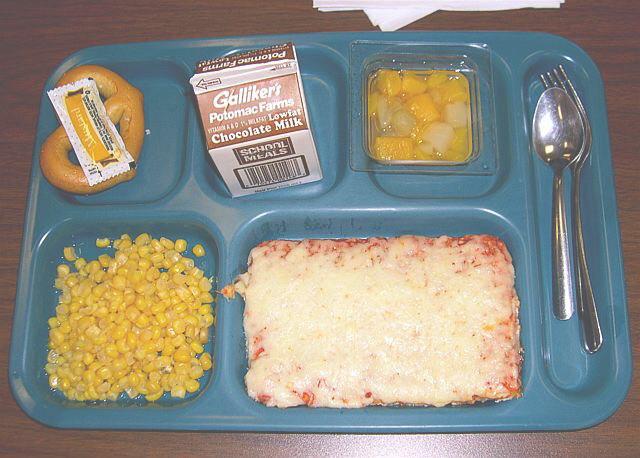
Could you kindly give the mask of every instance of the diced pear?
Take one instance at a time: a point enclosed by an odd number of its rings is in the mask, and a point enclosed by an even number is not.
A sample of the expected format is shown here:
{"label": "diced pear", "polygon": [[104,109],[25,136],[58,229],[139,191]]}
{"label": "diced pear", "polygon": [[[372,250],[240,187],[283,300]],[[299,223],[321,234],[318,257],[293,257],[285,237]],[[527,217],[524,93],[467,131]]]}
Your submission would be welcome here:
{"label": "diced pear", "polygon": [[423,134],[422,139],[423,142],[430,142],[433,146],[436,152],[445,153],[449,148],[454,138],[455,133],[453,128],[450,124],[441,122],[434,122],[427,127]]}
{"label": "diced pear", "polygon": [[396,110],[392,117],[391,124],[394,131],[396,135],[404,137],[409,137],[416,124],[416,120],[414,116],[408,111],[404,109]]}
{"label": "diced pear", "polygon": [[444,120],[448,123],[455,128],[466,127],[467,125],[469,112],[468,105],[464,102],[458,101],[456,102],[450,103],[445,106],[443,111],[444,113]]}

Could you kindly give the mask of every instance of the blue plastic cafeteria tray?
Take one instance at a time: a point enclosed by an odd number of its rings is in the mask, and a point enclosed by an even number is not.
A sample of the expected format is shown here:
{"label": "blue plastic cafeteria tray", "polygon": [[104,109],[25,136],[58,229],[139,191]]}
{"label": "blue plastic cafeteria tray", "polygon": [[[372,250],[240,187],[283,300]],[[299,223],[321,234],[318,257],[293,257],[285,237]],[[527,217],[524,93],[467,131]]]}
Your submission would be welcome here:
{"label": "blue plastic cafeteria tray", "polygon": [[[603,85],[597,66],[578,46],[560,37],[538,33],[410,32],[406,33],[332,33],[208,39],[104,46],[81,50],[65,60],[50,77],[42,92],[20,266],[10,356],[10,382],[17,402],[29,416],[45,424],[60,428],[346,432],[436,432],[566,430],[590,427],[608,418],[622,403],[631,380],[631,356],[623,270]],[[48,387],[44,366],[47,352],[47,318],[55,314],[57,295],[52,284],[63,247],[74,244],[83,256],[96,256],[95,237],[146,232],[204,244],[207,254],[198,264],[222,286],[246,269],[248,251],[262,240],[283,239],[490,233],[503,238],[513,256],[520,306],[524,397],[512,401],[453,407],[371,407],[360,409],[267,408],[246,396],[243,378],[247,367],[242,321],[242,299],[217,301],[218,320],[209,347],[215,358],[214,370],[201,381],[202,390],[185,400],[164,399],[152,405],[143,402],[85,403],[68,401]],[[355,171],[349,165],[351,111],[350,98],[360,92],[359,68],[350,68],[350,48],[355,41],[396,45],[406,42],[426,47],[451,44],[471,50],[482,48],[490,57],[490,68],[481,69],[492,76],[493,94],[484,94],[494,105],[495,137],[482,145],[482,153],[495,158],[495,170],[478,175],[385,174]],[[297,48],[310,117],[324,174],[320,182],[232,200],[206,153],[198,115],[188,81],[197,60],[291,40]],[[589,356],[582,350],[577,316],[564,323],[553,318],[550,299],[550,233],[551,171],[533,154],[528,137],[532,113],[541,88],[536,75],[562,62],[585,100],[593,128],[593,152],[583,174],[583,212],[588,258],[605,341],[599,353]],[[73,196],[57,190],[44,179],[38,164],[41,144],[59,123],[45,93],[68,68],[89,63],[103,65],[120,73],[144,93],[147,132],[136,179],[95,196]]]}

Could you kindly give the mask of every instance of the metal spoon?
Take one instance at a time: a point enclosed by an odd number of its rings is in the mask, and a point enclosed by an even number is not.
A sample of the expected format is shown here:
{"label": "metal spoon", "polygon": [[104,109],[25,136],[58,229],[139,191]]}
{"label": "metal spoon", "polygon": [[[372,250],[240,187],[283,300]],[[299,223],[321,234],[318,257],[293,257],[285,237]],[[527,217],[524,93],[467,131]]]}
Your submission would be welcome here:
{"label": "metal spoon", "polygon": [[559,88],[549,88],[543,92],[537,104],[533,119],[532,139],[534,148],[540,158],[553,168],[554,174],[552,216],[552,272],[553,308],[556,318],[567,321],[575,311],[575,302],[573,294],[573,278],[570,265],[570,257],[566,219],[566,212],[563,195],[563,171],[579,154],[584,138],[584,128],[577,108],[566,92]]}

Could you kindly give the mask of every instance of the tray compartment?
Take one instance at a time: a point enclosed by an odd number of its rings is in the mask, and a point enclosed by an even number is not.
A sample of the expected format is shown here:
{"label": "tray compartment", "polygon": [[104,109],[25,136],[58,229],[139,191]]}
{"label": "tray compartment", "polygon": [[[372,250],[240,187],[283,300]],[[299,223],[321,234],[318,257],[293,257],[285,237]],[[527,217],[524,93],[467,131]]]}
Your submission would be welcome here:
{"label": "tray compartment", "polygon": [[[514,108],[514,101],[510,94],[509,86],[510,72],[509,66],[495,50],[488,48],[485,52],[489,54],[485,58],[484,67],[488,66],[491,73],[491,82],[493,89],[493,96],[483,93],[481,99],[485,121],[482,135],[481,154],[492,159],[476,166],[476,173],[467,174],[462,172],[422,174],[418,173],[383,173],[373,172],[369,174],[372,181],[379,189],[390,195],[402,198],[417,199],[431,198],[456,199],[486,196],[494,192],[507,181],[513,169],[514,155],[518,154],[516,145],[509,133],[515,131],[509,115]],[[486,92],[489,84],[486,74],[480,90]]]}
{"label": "tray compartment", "polygon": [[[525,244],[521,231],[504,216],[477,208],[451,208],[443,207],[430,209],[337,209],[318,211],[281,211],[265,213],[249,221],[240,228],[231,244],[230,261],[230,271],[234,276],[246,271],[249,251],[261,242],[274,239],[339,238],[361,238],[378,236],[421,235],[436,237],[441,235],[460,236],[468,234],[490,234],[500,236],[511,252],[516,273],[516,287],[522,303],[520,311],[521,330],[521,342],[525,351],[523,370],[523,386],[526,394],[530,383],[533,360],[541,357],[535,350],[537,342],[531,324],[538,320],[536,308],[527,303],[527,295],[522,293],[531,289]],[[284,410],[265,407],[255,402],[246,395],[244,381],[247,365],[244,334],[242,328],[243,301],[238,295],[229,304],[233,310],[231,320],[235,329],[228,343],[233,352],[233,366],[227,368],[233,384],[234,396],[244,398],[248,407],[254,406],[256,415],[265,415],[269,417],[293,419],[296,415],[324,415],[318,412],[331,412],[333,409],[309,409],[304,407]],[[509,404],[523,402],[518,400],[506,403],[486,404],[478,408],[509,409]],[[397,412],[414,408],[390,408],[388,412]],[[377,412],[384,408],[371,407],[362,411]],[[357,417],[362,414],[348,413]],[[432,408],[424,413],[430,415]]]}
{"label": "tray compartment", "polygon": [[[348,142],[347,123],[347,81],[345,63],[339,54],[330,48],[313,44],[301,45],[296,46],[312,133],[322,168],[323,177],[321,181],[241,197],[238,201],[269,201],[306,199],[319,196],[329,191],[342,180],[346,166],[347,156],[345,146]],[[202,133],[202,127],[198,126],[198,139],[194,145],[194,153],[196,161],[196,175],[205,188],[212,189],[216,194],[224,199],[231,199],[224,183],[207,152]],[[271,41],[226,51],[224,54],[244,51],[270,45]],[[216,57],[219,53],[213,52],[207,57]],[[194,121],[200,125],[200,120],[197,116]]]}
{"label": "tray compartment", "polygon": [[[535,210],[538,222],[537,229],[541,259],[543,315],[545,370],[553,383],[561,391],[584,395],[601,389],[611,383],[613,375],[605,369],[613,364],[614,334],[611,313],[611,299],[607,293],[610,282],[609,273],[603,264],[596,262],[596,253],[606,252],[606,231],[602,230],[601,223],[603,216],[589,209],[603,208],[602,195],[593,184],[602,180],[595,170],[595,163],[602,160],[603,140],[592,120],[593,136],[592,153],[582,172],[582,211],[585,244],[596,301],[599,308],[599,316],[605,342],[597,354],[589,355],[582,349],[580,324],[577,311],[569,321],[560,321],[553,318],[551,303],[551,210],[552,170],[539,159],[530,143],[528,149],[534,178]],[[536,104],[544,88],[538,76],[562,63],[589,112],[594,103],[592,91],[585,90],[597,83],[590,78],[584,68],[563,54],[556,51],[544,50],[530,56],[523,64],[523,99],[525,103],[527,138],[530,138],[530,129]],[[567,170],[565,174],[565,199],[567,211],[571,212],[571,173]],[[568,218],[568,227],[571,231],[572,220]]]}
{"label": "tray compartment", "polygon": [[[39,240],[31,258],[30,275],[31,293],[28,298],[28,314],[21,335],[23,342],[22,371],[26,376],[19,381],[25,388],[18,400],[24,403],[29,402],[38,406],[38,410],[47,409],[42,415],[50,415],[51,411],[58,412],[84,407],[117,408],[128,406],[140,408],[176,407],[195,400],[206,390],[217,370],[215,362],[218,353],[216,325],[211,327],[209,340],[204,349],[211,353],[214,360],[214,369],[206,372],[200,380],[201,387],[199,391],[188,395],[183,399],[175,399],[166,395],[153,405],[139,398],[132,400],[125,396],[114,402],[91,402],[69,401],[60,392],[51,390],[48,385],[48,378],[44,370],[47,356],[48,329],[47,318],[54,316],[59,294],[53,287],[57,265],[63,262],[62,249],[66,246],[75,246],[78,257],[96,259],[99,254],[106,253],[112,254],[114,250],[97,248],[94,241],[98,237],[108,237],[113,240],[125,232],[134,237],[145,231],[156,237],[164,236],[172,239],[183,238],[188,241],[190,248],[197,243],[202,244],[207,254],[199,259],[191,255],[197,266],[208,276],[217,277],[219,263],[219,240],[202,221],[177,213],[168,218],[150,215],[103,219],[69,218],[56,225]],[[37,418],[46,423],[46,418]],[[212,306],[217,309],[215,302]]]}
{"label": "tray compartment", "polygon": [[[79,205],[106,205],[154,202],[163,198],[175,188],[184,173],[187,153],[187,126],[189,121],[188,110],[189,101],[187,89],[188,77],[183,66],[169,60],[161,59],[131,61],[94,59],[81,52],[66,60],[51,77],[46,86],[46,90],[50,89],[65,71],[78,65],[90,64],[101,65],[118,73],[144,93],[145,137],[137,169],[137,176],[132,180],[100,193],[88,196],[73,195],[56,189],[43,179],[48,191],[65,201]],[[37,145],[38,157],[41,144],[46,138],[59,124],[49,98],[44,94],[41,102],[42,110],[41,128],[38,132],[46,132]]]}

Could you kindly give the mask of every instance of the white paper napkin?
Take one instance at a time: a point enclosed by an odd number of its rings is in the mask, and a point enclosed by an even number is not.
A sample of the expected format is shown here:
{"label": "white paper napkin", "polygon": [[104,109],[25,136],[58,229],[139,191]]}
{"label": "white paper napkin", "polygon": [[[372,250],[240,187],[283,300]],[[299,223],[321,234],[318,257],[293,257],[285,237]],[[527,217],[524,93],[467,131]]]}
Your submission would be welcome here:
{"label": "white paper napkin", "polygon": [[313,6],[323,12],[334,12],[339,11],[362,10],[366,13],[373,25],[377,26],[384,31],[392,31],[403,27],[427,15],[439,10],[462,11],[492,11],[527,8],[559,8],[565,0],[313,0]]}

